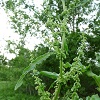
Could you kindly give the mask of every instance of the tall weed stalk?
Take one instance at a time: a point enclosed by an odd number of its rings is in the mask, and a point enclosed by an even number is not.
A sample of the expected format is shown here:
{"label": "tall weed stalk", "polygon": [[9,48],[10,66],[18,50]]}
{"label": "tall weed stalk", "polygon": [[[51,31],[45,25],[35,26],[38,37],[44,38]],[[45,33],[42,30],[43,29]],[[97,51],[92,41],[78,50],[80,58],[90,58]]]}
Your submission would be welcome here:
{"label": "tall weed stalk", "polygon": [[[35,60],[31,62],[31,63],[28,68],[26,68],[23,72],[23,73],[15,87],[15,90],[22,85],[23,78],[24,78],[26,74],[30,71],[33,71],[33,77],[35,80],[36,89],[38,92],[39,97],[40,95],[40,100],[56,100],[60,99],[60,94],[62,90],[62,89],[64,86],[66,90],[63,96],[62,100],[79,100],[78,91],[79,88],[81,87],[80,80],[79,76],[83,74],[85,72],[88,74],[86,75],[93,77],[93,75],[96,77],[93,73],[89,73],[88,70],[87,72],[88,66],[84,66],[81,62],[81,58],[85,57],[84,56],[84,50],[86,46],[86,39],[84,35],[84,33],[83,32],[81,38],[81,42],[80,46],[77,51],[77,58],[76,56],[73,60],[73,63],[65,62],[64,61],[68,55],[68,50],[67,37],[69,33],[67,29],[68,29],[67,26],[68,18],[70,15],[71,11],[75,9],[75,7],[76,7],[80,6],[76,4],[80,4],[80,0],[75,0],[69,4],[69,8],[66,7],[66,5],[65,0],[61,0],[63,8],[62,14],[58,15],[58,19],[60,23],[59,24],[53,21],[52,16],[53,15],[48,15],[50,16],[47,21],[46,26],[50,28],[52,30],[50,31],[53,39],[52,42],[49,42],[50,47],[53,48],[53,52],[50,52],[41,56]],[[53,54],[57,54],[56,55],[59,59],[60,66],[59,67],[59,73],[44,71],[39,72],[36,68],[36,65],[41,63],[44,60],[48,58],[48,57]],[[45,90],[45,85],[39,77],[40,74],[46,76],[50,78],[54,78],[55,79],[54,83],[56,83],[55,87],[53,84],[55,90],[53,94]],[[59,29],[59,33],[57,30],[56,32],[54,31],[56,28]],[[47,5],[48,10],[50,13],[49,8],[51,6]],[[69,82],[73,82],[71,84],[71,86],[69,86]],[[60,17],[64,18],[61,21]]]}

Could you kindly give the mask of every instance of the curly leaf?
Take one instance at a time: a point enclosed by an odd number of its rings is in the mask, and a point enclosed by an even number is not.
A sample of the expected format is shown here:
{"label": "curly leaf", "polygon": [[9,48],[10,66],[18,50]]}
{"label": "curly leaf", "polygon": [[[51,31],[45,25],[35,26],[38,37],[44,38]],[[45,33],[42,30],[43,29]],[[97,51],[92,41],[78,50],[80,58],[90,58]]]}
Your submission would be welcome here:
{"label": "curly leaf", "polygon": [[23,79],[27,73],[36,68],[36,65],[42,63],[42,61],[46,60],[49,56],[53,54],[53,52],[47,52],[49,53],[45,53],[45,54],[38,57],[27,67],[25,68],[21,76],[20,77],[20,78],[17,83],[15,87],[15,91],[16,90],[23,84]]}

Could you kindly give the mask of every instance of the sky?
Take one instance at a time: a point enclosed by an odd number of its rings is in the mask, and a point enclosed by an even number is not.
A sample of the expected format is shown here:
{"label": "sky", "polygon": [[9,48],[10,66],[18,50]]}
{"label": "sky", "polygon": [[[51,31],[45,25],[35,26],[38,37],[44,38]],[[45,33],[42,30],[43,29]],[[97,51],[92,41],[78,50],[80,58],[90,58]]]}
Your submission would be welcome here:
{"label": "sky", "polygon": [[[9,51],[5,50],[7,45],[7,42],[5,41],[10,40],[15,40],[13,41],[18,42],[20,37],[17,33],[15,33],[13,29],[10,28],[10,24],[8,20],[10,19],[8,18],[6,13],[5,12],[3,8],[0,8],[0,54],[2,55],[3,54],[9,59],[11,59],[15,57],[15,54],[11,54],[7,52]],[[31,49],[29,50],[33,50],[35,45],[40,43],[40,40],[36,39],[38,38],[27,36],[27,40],[30,40],[26,43],[25,47]],[[38,0],[34,0],[35,6],[39,8],[40,9],[43,7],[41,6],[43,2],[43,0],[39,0],[39,2],[36,1]],[[34,39],[34,44],[33,42]]]}

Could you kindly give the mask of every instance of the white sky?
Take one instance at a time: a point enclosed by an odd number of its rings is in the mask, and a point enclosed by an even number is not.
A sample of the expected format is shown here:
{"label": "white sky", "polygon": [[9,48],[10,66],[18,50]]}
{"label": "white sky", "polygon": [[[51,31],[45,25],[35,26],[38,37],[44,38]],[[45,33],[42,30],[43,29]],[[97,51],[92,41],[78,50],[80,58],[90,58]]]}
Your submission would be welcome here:
{"label": "white sky", "polygon": [[[5,50],[7,44],[6,40],[13,40],[17,42],[19,41],[19,37],[21,37],[16,33],[13,32],[15,31],[10,28],[8,18],[4,10],[2,9],[4,8],[0,8],[0,54],[4,54],[8,59],[14,58],[16,56],[13,54],[7,53],[7,50]],[[29,41],[28,42],[25,47],[27,47],[31,50],[34,48],[35,44],[39,44],[39,39],[38,41],[35,37],[31,37],[29,36],[27,37]],[[42,7],[41,6],[43,2],[43,0],[39,0],[39,2],[36,1],[38,0],[34,0],[34,2],[37,8],[38,6],[40,10]]]}

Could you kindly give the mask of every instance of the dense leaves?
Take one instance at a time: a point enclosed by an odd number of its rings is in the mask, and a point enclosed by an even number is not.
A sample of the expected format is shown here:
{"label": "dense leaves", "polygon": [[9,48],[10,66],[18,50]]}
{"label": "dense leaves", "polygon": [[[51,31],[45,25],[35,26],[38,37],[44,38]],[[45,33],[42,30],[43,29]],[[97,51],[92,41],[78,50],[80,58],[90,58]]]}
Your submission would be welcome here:
{"label": "dense leaves", "polygon": [[17,68],[24,68],[28,66],[30,62],[30,57],[31,59],[30,55],[31,51],[23,47],[21,47],[17,56],[15,57],[17,58],[12,59],[9,61],[9,65]]}
{"label": "dense leaves", "polygon": [[[22,85],[23,79],[28,72],[33,71],[32,74],[35,82],[34,83],[36,86],[36,91],[37,89],[39,96],[40,94],[40,100],[44,100],[47,98],[49,99],[47,100],[51,100],[51,98],[54,100],[58,100],[62,95],[63,99],[74,100],[79,100],[81,96],[83,98],[90,99],[90,100],[94,98],[99,99],[98,95],[94,95],[90,97],[88,95],[96,94],[97,93],[99,94],[96,89],[95,90],[96,86],[100,87],[100,67],[99,60],[100,54],[99,56],[100,48],[99,44],[100,42],[100,18],[99,14],[100,10],[99,11],[100,6],[97,0],[54,0],[45,0],[43,4],[43,10],[39,11],[35,7],[33,2],[28,2],[27,0],[23,1],[23,0],[16,2],[14,1],[16,0],[9,0],[5,2],[4,1],[5,8],[10,16],[12,25],[16,32],[24,36],[24,38],[27,34],[36,35],[42,37],[43,37],[44,44],[45,46],[40,45],[40,46],[36,48],[33,52],[29,53],[29,51],[25,49],[22,49],[22,54],[20,50],[19,55],[13,60],[12,61],[12,65],[16,64],[17,66],[15,67],[22,65],[26,67],[15,88],[16,89]],[[50,78],[56,79],[56,81],[53,88],[53,94],[46,91],[45,87],[51,86],[49,85],[54,81],[47,78],[44,77],[46,76]],[[53,51],[56,53],[52,55],[46,52]],[[94,88],[93,92],[92,90],[92,85]],[[91,77],[95,80],[93,80],[88,77]],[[92,84],[90,86],[86,85],[88,84]],[[14,14],[10,15],[10,13],[11,12]],[[65,93],[62,93],[63,90],[67,90],[63,92]],[[18,62],[20,64],[17,64],[17,60]],[[50,84],[47,82],[50,81]],[[97,89],[100,91],[100,88]],[[43,75],[45,76],[41,76],[41,74]],[[64,85],[65,89],[63,88]],[[44,83],[41,82],[43,81]],[[89,91],[88,89],[89,86]]]}

